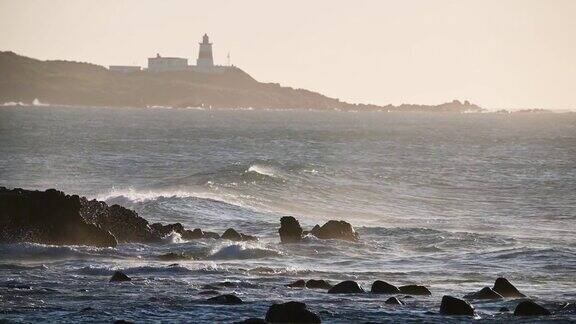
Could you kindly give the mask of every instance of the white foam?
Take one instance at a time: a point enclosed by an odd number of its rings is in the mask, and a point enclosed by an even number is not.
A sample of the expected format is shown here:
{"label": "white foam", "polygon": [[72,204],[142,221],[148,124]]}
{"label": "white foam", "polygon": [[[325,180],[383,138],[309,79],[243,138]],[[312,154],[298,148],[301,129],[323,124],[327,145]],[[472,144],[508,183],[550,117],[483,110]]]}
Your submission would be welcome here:
{"label": "white foam", "polygon": [[277,256],[282,255],[280,251],[273,250],[255,245],[249,245],[246,243],[238,243],[222,247],[214,252],[209,256],[209,259],[255,259],[260,258]]}
{"label": "white foam", "polygon": [[246,172],[254,172],[263,175],[275,178],[284,178],[283,174],[277,169],[273,167],[259,164],[253,164],[248,168]]}

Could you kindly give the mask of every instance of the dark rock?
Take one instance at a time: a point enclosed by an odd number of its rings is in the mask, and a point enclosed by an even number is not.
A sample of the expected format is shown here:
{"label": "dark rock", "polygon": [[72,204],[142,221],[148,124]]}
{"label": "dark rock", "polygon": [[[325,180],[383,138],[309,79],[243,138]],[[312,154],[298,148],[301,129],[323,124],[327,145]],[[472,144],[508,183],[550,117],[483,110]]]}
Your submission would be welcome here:
{"label": "dark rock", "polygon": [[123,320],[117,320],[113,322],[115,323],[113,324],[134,324],[134,323],[129,321]]}
{"label": "dark rock", "polygon": [[474,316],[474,309],[467,301],[450,296],[443,296],[440,308],[440,313],[444,315],[459,315]]}
{"label": "dark rock", "polygon": [[287,287],[294,288],[301,288],[305,287],[306,283],[305,280],[301,279],[298,280],[292,283],[286,285]]}
{"label": "dark rock", "polygon": [[519,298],[526,297],[524,294],[520,293],[518,289],[510,283],[507,279],[501,277],[496,279],[495,283],[492,289],[504,297],[510,297]]}
{"label": "dark rock", "polygon": [[315,226],[311,233],[318,238],[323,239],[335,239],[346,240],[356,242],[360,238],[350,223],[343,221],[330,220],[321,227],[317,227]]}
{"label": "dark rock", "polygon": [[125,274],[119,271],[116,271],[110,279],[110,282],[116,282],[131,281],[132,279]]}
{"label": "dark rock", "polygon": [[183,225],[179,223],[169,224],[164,225],[160,223],[154,223],[150,225],[150,227],[154,233],[158,236],[162,238],[165,237],[173,232],[179,233],[180,234],[185,232]]}
{"label": "dark rock", "polygon": [[224,232],[220,238],[222,239],[226,239],[234,241],[257,241],[258,239],[257,237],[240,233],[235,230],[231,228],[229,228]]}
{"label": "dark rock", "polygon": [[417,285],[404,285],[406,286],[402,286],[398,287],[398,288],[402,294],[415,295],[431,295],[431,292],[425,286]]}
{"label": "dark rock", "polygon": [[551,312],[547,309],[541,306],[530,300],[526,300],[521,302],[516,306],[514,313],[515,316],[542,316],[551,315]]}
{"label": "dark rock", "polygon": [[269,323],[264,320],[259,318],[250,318],[242,321],[234,322],[234,324],[265,324]]}
{"label": "dark rock", "polygon": [[117,240],[112,234],[82,217],[81,209],[82,205],[81,197],[66,195],[62,192],[52,189],[44,191],[32,191],[20,189],[10,190],[0,186],[0,242],[7,243],[27,242],[57,245],[86,245],[106,247],[113,247],[117,245]]}
{"label": "dark rock", "polygon": [[170,253],[163,254],[159,256],[158,257],[159,260],[166,261],[186,260],[192,259],[192,257],[181,252],[177,253],[173,252],[168,252]]}
{"label": "dark rock", "polygon": [[209,298],[208,301],[212,303],[220,304],[233,305],[238,304],[242,304],[243,302],[240,298],[234,295],[230,294],[224,294],[226,295],[221,295],[214,297]]}
{"label": "dark rock", "polygon": [[408,295],[407,295],[402,298],[404,299],[412,299],[415,297]]}
{"label": "dark rock", "polygon": [[385,304],[396,305],[404,305],[404,302],[395,297],[389,297],[385,302]]}
{"label": "dark rock", "polygon": [[255,236],[249,235],[242,233],[239,234],[242,236],[242,241],[258,241],[258,238]]}
{"label": "dark rock", "polygon": [[501,299],[504,297],[489,287],[484,287],[484,288],[477,292],[468,294],[464,296],[464,298],[469,299]]}
{"label": "dark rock", "polygon": [[328,282],[324,280],[319,280],[311,279],[306,282],[306,288],[313,289],[331,289],[333,286]]}
{"label": "dark rock", "polygon": [[242,237],[240,233],[239,233],[235,230],[231,228],[230,228],[226,230],[221,236],[222,239],[226,239],[234,241],[242,241]]}
{"label": "dark rock", "polygon": [[294,217],[290,216],[286,216],[281,218],[281,226],[279,230],[278,230],[280,237],[282,243],[293,243],[300,242],[302,239],[303,232],[302,228],[299,223]]}
{"label": "dark rock", "polygon": [[106,203],[94,200],[89,201],[85,198],[80,198],[81,207],[80,213],[86,222],[94,224],[114,235],[119,243],[126,242],[140,242],[144,243],[157,242],[163,237],[153,231],[147,220],[139,216],[136,212],[117,205],[108,206]]}
{"label": "dark rock", "polygon": [[200,295],[216,295],[220,293],[216,290],[205,290],[198,293]]}
{"label": "dark rock", "polygon": [[209,290],[218,290],[221,288],[217,286],[212,284],[207,284],[203,286],[202,285],[202,289]]}
{"label": "dark rock", "polygon": [[193,230],[183,230],[185,231],[181,233],[182,237],[182,239],[187,240],[191,240],[200,239],[204,237],[204,233],[203,232],[200,228],[197,228]]}
{"label": "dark rock", "polygon": [[221,236],[217,233],[213,232],[204,232],[203,238],[215,239],[219,239],[220,237]]}
{"label": "dark rock", "polygon": [[291,301],[286,303],[280,304],[274,304],[270,306],[266,314],[265,318],[266,322],[275,323],[321,323],[319,316],[312,312],[307,309],[305,304],[303,303]]}
{"label": "dark rock", "polygon": [[352,281],[343,281],[332,287],[328,292],[328,293],[333,294],[341,294],[360,293],[364,293],[364,291],[356,282]]}
{"label": "dark rock", "polygon": [[371,289],[371,293],[376,294],[396,294],[400,293],[400,290],[395,286],[383,281],[379,280],[377,280],[372,284]]}
{"label": "dark rock", "polygon": [[510,310],[506,307],[501,307],[499,310],[499,312],[509,312]]}

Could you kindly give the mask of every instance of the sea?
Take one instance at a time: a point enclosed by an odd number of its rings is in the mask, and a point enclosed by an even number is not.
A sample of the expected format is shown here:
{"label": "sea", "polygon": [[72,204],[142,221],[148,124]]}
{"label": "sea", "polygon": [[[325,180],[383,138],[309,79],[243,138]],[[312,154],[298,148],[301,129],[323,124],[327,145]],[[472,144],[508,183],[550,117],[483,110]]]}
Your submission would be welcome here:
{"label": "sea", "polygon": [[[0,244],[0,322],[109,323],[118,320],[145,323],[230,323],[253,317],[264,318],[270,304],[291,301],[303,302],[326,323],[483,322],[576,321],[576,113],[405,113],[296,110],[117,108],[7,105],[0,108],[0,186],[43,190],[52,188],[130,208],[151,222],[181,223],[186,227],[221,233],[229,227],[260,238],[256,243],[209,239],[186,241],[174,232],[155,244],[121,244],[115,248],[29,244]],[[532,299],[554,312],[551,317],[518,319],[511,314],[520,300],[471,301],[477,312],[475,318],[439,315],[440,301],[445,294],[460,297],[492,285],[497,277],[505,277]],[[370,294],[332,295],[323,290],[289,288],[284,285],[299,279],[325,279],[334,284],[344,280],[356,280],[367,292],[376,279],[396,285],[417,284],[427,286],[433,295],[404,298],[404,307],[384,304],[389,296]],[[282,216],[295,216],[306,230],[332,219],[349,221],[360,235],[360,242],[307,238],[300,244],[280,244],[278,230]],[[238,305],[209,304],[203,291],[216,288],[222,293],[237,294],[245,303]],[[161,261],[158,256],[170,252],[191,254],[193,260]],[[108,283],[110,276],[119,269],[134,280],[123,283]]]}

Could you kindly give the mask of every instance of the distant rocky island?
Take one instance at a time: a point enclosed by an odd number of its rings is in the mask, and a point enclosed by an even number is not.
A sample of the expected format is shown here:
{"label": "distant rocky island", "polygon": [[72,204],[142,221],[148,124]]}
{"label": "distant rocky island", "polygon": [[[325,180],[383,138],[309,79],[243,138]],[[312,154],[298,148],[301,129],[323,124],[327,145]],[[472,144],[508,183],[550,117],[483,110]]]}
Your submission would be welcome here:
{"label": "distant rocky island", "polygon": [[461,102],[457,100],[439,105],[418,105],[404,104],[397,106],[390,105],[382,106],[367,104],[351,104],[307,90],[281,86],[276,83],[260,83],[238,67],[230,66],[222,73],[204,73],[196,70],[155,72],[140,70],[128,73],[111,70],[95,64],[59,60],[43,61],[19,55],[13,52],[0,52],[0,103],[14,102],[31,103],[35,101],[57,105],[126,107],[149,107],[158,106],[178,108],[193,107],[216,108],[287,109],[310,109],[327,110],[413,112],[481,112],[482,108],[467,101]]}

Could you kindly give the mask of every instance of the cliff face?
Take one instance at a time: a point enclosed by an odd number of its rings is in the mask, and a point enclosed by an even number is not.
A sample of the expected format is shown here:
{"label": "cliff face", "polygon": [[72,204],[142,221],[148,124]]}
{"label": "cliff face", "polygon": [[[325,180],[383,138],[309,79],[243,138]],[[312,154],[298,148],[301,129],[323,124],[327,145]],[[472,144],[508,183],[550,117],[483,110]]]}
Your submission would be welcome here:
{"label": "cliff face", "polygon": [[143,71],[126,74],[110,71],[102,66],[86,63],[63,61],[42,61],[17,55],[12,52],[0,52],[0,102],[31,102],[35,99],[52,104],[95,106],[132,106],[137,107],[154,106],[227,108],[318,109],[413,111],[429,110],[448,111],[480,110],[479,106],[455,102],[437,106],[403,105],[397,106],[353,105],[306,90],[283,87],[276,84],[258,82],[239,68],[232,67],[223,74],[207,74],[191,71],[185,71],[154,73]]}

